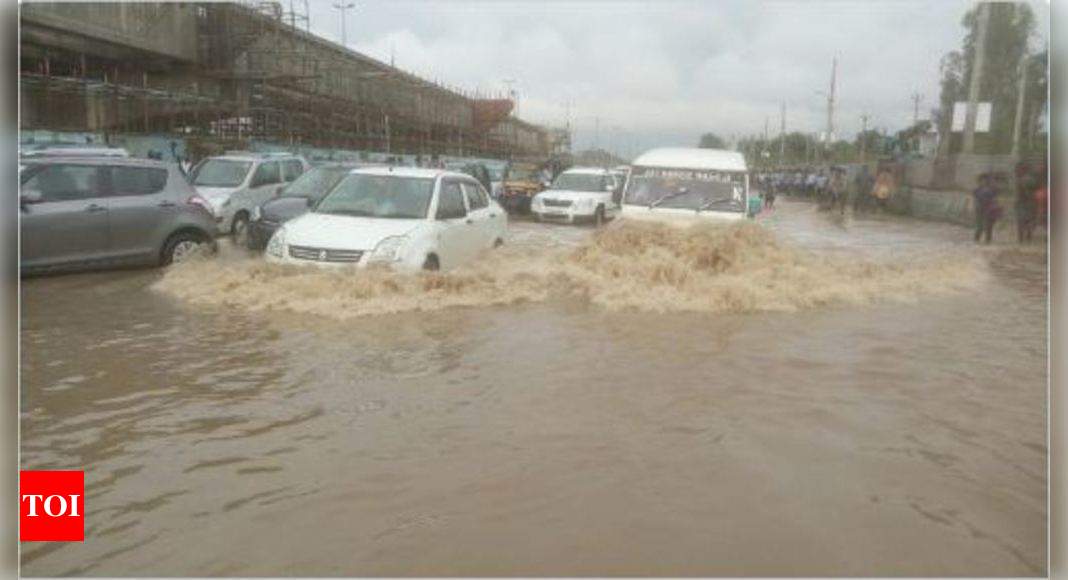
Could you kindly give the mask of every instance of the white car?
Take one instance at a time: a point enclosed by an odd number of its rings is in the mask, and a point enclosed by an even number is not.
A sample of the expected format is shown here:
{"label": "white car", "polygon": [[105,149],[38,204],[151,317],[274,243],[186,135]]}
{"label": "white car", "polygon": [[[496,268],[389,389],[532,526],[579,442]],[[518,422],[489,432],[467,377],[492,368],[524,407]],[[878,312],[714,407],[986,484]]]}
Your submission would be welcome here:
{"label": "white car", "polygon": [[599,225],[618,213],[618,205],[612,197],[619,186],[618,177],[608,170],[596,168],[572,168],[561,173],[548,189],[537,194],[532,200],[531,210],[538,220],[556,220],[571,223],[579,221],[589,221]]}
{"label": "white car", "polygon": [[507,229],[507,215],[475,179],[464,174],[440,170],[402,167],[373,167],[353,170],[322,199],[314,210],[288,222],[273,235],[267,246],[266,257],[269,262],[363,267],[373,264],[382,264],[401,271],[448,270],[474,260],[481,251],[503,244]]}
{"label": "white car", "polygon": [[190,179],[199,194],[208,201],[215,216],[219,234],[234,234],[235,242],[242,243],[247,231],[253,209],[272,198],[286,185],[301,175],[310,166],[302,157],[283,153],[262,153],[232,152],[225,155],[207,158],[199,163],[190,173]]}

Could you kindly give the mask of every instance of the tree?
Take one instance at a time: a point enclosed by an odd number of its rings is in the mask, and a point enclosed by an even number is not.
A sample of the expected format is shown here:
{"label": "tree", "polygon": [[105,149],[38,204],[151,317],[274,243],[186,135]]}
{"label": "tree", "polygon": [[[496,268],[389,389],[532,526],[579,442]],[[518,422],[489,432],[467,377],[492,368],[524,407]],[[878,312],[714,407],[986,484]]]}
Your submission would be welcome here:
{"label": "tree", "polygon": [[939,105],[934,120],[940,135],[940,154],[948,154],[952,139],[951,127],[954,103],[967,98],[967,91],[964,82],[964,55],[959,51],[952,51],[943,56],[940,64],[941,78],[941,91]]}
{"label": "tree", "polygon": [[914,125],[902,130],[898,131],[895,136],[896,141],[902,149],[902,151],[915,151],[919,149],[919,141],[921,137],[929,131],[932,126],[931,122],[927,120],[921,120]]}
{"label": "tree", "polygon": [[866,161],[875,158],[883,152],[883,137],[876,129],[868,129],[863,131],[858,132],[854,140],[854,146],[856,149],[858,158],[861,150],[865,151]]}
{"label": "tree", "polygon": [[726,141],[716,134],[710,132],[702,135],[698,145],[699,148],[721,149],[726,149],[727,145]]}
{"label": "tree", "polygon": [[1024,67],[1028,67],[1025,92],[1025,121],[1021,135],[1026,143],[1034,132],[1035,109],[1041,110],[1045,105],[1047,70],[1045,57],[1036,58],[1028,54],[1028,43],[1035,30],[1035,19],[1031,6],[1022,2],[985,2],[977,5],[963,16],[962,24],[966,30],[962,50],[949,53],[942,60],[942,85],[936,125],[943,138],[943,154],[957,149],[960,135],[950,135],[953,103],[967,100],[972,77],[977,47],[980,9],[984,7],[989,10],[988,31],[984,48],[985,62],[979,89],[979,101],[992,103],[990,132],[976,135],[976,153],[1007,153],[1011,150],[1020,75]]}

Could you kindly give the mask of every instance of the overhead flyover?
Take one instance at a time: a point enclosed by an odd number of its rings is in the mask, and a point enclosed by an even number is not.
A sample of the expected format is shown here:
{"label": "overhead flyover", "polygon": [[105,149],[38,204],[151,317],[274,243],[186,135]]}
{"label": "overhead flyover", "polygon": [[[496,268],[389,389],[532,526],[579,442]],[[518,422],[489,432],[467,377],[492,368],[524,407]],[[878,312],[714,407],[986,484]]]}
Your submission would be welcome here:
{"label": "overhead flyover", "polygon": [[21,128],[132,133],[168,133],[230,141],[254,139],[319,146],[418,154],[474,155],[503,158],[541,156],[548,152],[548,135],[544,128],[511,117],[511,100],[487,98],[442,86],[312,34],[306,27],[307,15],[285,11],[279,2],[250,2],[230,3],[26,3],[21,5]]}

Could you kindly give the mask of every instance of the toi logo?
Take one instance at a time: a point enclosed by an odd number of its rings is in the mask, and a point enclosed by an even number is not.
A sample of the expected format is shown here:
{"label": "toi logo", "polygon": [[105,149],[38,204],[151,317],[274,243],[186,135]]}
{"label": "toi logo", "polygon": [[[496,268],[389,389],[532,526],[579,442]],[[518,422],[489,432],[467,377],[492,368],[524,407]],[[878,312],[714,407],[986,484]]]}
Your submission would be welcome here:
{"label": "toi logo", "polygon": [[20,471],[20,541],[84,541],[84,471]]}

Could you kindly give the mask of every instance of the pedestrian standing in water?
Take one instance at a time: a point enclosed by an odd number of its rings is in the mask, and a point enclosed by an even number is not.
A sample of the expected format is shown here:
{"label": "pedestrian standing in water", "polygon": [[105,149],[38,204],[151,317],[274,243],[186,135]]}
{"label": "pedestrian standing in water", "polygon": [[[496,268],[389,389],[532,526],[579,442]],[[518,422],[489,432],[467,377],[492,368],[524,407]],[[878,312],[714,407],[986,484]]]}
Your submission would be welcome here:
{"label": "pedestrian standing in water", "polygon": [[862,165],[854,180],[854,187],[852,204],[854,213],[859,213],[860,210],[868,205],[867,203],[872,191],[874,181],[868,168],[867,165]]}
{"label": "pedestrian standing in water", "polygon": [[1016,190],[1015,209],[1018,239],[1018,243],[1026,243],[1031,241],[1037,218],[1037,205],[1036,192],[1038,188],[1038,182],[1034,173],[1028,164],[1021,162],[1016,166]]}
{"label": "pedestrian standing in water", "polygon": [[988,172],[979,176],[979,185],[973,194],[976,223],[974,238],[977,243],[984,237],[987,244],[991,243],[993,227],[1000,213],[1000,208],[997,203],[997,190],[994,186],[992,177]]}
{"label": "pedestrian standing in water", "polygon": [[770,174],[764,174],[761,179],[761,189],[764,195],[764,207],[769,210],[773,209],[776,195],[775,187]]}
{"label": "pedestrian standing in water", "polygon": [[1048,188],[1048,171],[1046,163],[1042,163],[1036,172],[1036,178],[1038,185],[1035,192],[1036,212],[1036,224],[1046,228],[1048,238],[1048,213],[1049,209]]}

